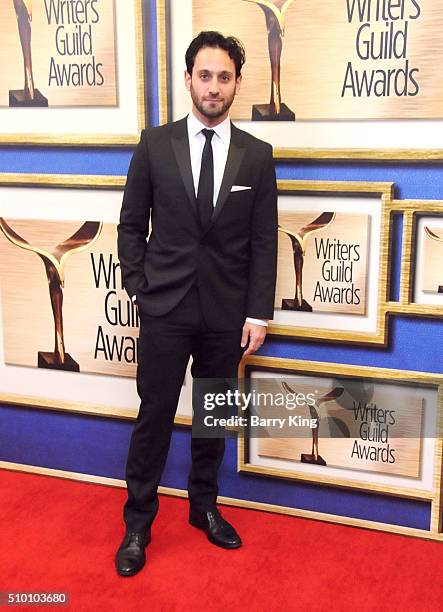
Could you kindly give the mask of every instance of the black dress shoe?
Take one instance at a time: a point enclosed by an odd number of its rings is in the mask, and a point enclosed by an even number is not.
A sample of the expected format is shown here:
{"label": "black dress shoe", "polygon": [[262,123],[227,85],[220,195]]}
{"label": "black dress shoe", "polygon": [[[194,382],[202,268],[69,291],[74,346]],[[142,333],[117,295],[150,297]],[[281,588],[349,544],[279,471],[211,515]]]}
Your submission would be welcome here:
{"label": "black dress shoe", "polygon": [[232,549],[239,548],[242,544],[241,539],[234,528],[223,518],[217,508],[205,513],[198,512],[191,508],[189,515],[189,523],[195,527],[203,530],[206,534],[209,541],[218,546],[227,549]]}
{"label": "black dress shoe", "polygon": [[118,574],[122,576],[132,576],[136,574],[142,569],[145,564],[146,560],[145,548],[149,542],[149,538],[144,533],[132,532],[126,532],[123,540],[116,554],[115,563]]}

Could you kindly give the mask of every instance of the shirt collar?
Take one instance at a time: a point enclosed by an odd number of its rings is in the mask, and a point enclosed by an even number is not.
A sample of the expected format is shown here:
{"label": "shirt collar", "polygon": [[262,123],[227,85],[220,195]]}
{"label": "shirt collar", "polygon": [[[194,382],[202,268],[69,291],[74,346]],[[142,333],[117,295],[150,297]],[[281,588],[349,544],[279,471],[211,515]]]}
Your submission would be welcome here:
{"label": "shirt collar", "polygon": [[[229,149],[231,134],[231,124],[229,115],[224,121],[212,128],[217,135],[222,141],[227,151]],[[190,139],[196,136],[204,129],[208,129],[191,111],[187,117],[187,121],[188,133]]]}

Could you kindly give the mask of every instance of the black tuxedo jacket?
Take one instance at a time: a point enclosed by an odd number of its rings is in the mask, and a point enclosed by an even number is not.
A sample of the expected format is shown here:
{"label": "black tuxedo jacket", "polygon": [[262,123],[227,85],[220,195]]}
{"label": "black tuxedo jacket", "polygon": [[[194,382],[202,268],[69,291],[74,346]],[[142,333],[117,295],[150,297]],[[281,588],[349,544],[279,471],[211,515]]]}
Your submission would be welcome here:
{"label": "black tuxedo jacket", "polygon": [[[231,140],[223,180],[210,225],[204,229],[200,227],[193,181],[186,118],[176,122],[142,131],[141,138],[130,164],[118,228],[118,251],[125,288],[130,296],[136,295],[139,308],[153,316],[163,316],[176,306],[194,283],[198,286],[204,318],[212,330],[224,330],[241,328],[246,317],[270,319],[273,315],[276,273],[277,233],[277,195],[272,146],[231,125]],[[231,191],[233,185],[250,187],[250,189]]]}

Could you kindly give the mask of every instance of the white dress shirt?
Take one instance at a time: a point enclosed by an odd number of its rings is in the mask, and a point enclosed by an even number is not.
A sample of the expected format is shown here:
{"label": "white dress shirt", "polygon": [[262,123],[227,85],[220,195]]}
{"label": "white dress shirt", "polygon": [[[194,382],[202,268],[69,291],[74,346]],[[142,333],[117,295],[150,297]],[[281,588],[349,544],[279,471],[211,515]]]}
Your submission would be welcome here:
{"label": "white dress shirt", "polygon": [[[228,116],[223,122],[211,128],[214,132],[211,142],[213,155],[214,169],[214,185],[213,204],[215,207],[219,193],[225,169],[231,138],[231,123]],[[187,125],[191,163],[194,187],[196,197],[197,197],[203,149],[206,139],[201,130],[209,128],[199,121],[191,111],[187,118]],[[266,320],[256,319],[248,317],[246,322],[265,326],[269,325]],[[133,295],[132,299],[133,301],[137,298]]]}
{"label": "white dress shirt", "polygon": [[[214,165],[214,186],[213,205],[215,206],[221,186],[229,150],[231,135],[231,124],[228,116],[223,122],[212,128],[214,134],[211,141]],[[206,139],[201,130],[208,128],[196,118],[192,111],[188,116],[187,123],[191,163],[195,194],[197,198],[203,149]]]}

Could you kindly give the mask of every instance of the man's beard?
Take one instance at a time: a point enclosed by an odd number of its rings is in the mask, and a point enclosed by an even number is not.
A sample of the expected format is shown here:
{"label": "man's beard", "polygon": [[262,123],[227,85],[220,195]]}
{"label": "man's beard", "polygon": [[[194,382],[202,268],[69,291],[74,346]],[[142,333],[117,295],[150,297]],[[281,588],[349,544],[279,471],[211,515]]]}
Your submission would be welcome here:
{"label": "man's beard", "polygon": [[218,98],[203,100],[199,99],[191,85],[190,92],[192,101],[199,112],[205,117],[209,119],[214,119],[219,117],[223,115],[228,111],[232,104],[235,96],[235,91],[230,98],[225,98],[221,105],[217,104],[217,106],[208,108],[204,106],[204,102],[212,102],[210,101],[218,102]]}

